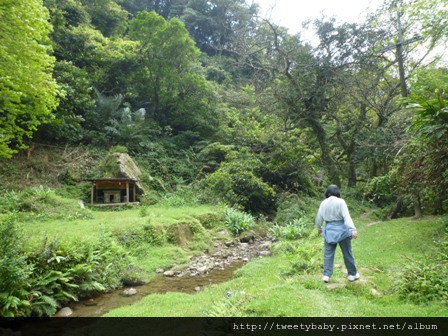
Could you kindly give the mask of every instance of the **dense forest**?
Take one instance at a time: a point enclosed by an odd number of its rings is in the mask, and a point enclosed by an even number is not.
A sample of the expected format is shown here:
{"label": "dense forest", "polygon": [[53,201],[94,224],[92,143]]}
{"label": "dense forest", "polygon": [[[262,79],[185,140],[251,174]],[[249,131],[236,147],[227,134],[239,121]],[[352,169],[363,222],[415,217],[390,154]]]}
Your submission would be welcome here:
{"label": "dense forest", "polygon": [[[233,258],[245,264],[238,272],[239,276],[224,287],[194,288],[195,295],[151,295],[134,306],[125,305],[110,316],[400,316],[446,316],[447,291],[448,129],[448,65],[445,47],[448,36],[448,0],[387,0],[362,23],[344,22],[323,15],[304,24],[302,32],[294,33],[263,16],[259,5],[253,0],[0,0],[0,316],[54,316],[64,305],[126,287],[150,283],[154,277],[175,276],[195,264],[197,277]],[[364,277],[355,284],[347,283],[342,267],[337,267],[331,289],[321,282],[322,242],[313,225],[317,209],[328,184],[340,185],[361,236],[354,248]],[[107,208],[84,205],[94,201],[95,179],[106,177],[103,168],[114,169],[108,158],[127,154],[136,162],[142,187],[137,203]],[[250,258],[241,253],[254,246],[265,246]],[[314,31],[314,39],[306,43],[304,35]],[[131,194],[126,181],[126,203]],[[229,246],[239,254],[230,255]],[[222,254],[222,263],[213,257]]]}
{"label": "dense forest", "polygon": [[448,30],[447,0],[389,0],[363,24],[339,22],[330,17],[317,18],[306,25],[316,33],[316,45],[303,42],[300,33],[292,35],[286,29],[261,16],[256,2],[240,0],[4,0],[0,3],[0,157],[8,159],[37,144],[83,146],[108,150],[113,145],[130,154],[147,170],[146,182],[155,190],[173,191],[186,186],[208,192],[207,197],[214,197],[253,213],[274,214],[279,196],[286,193],[316,194],[322,186],[333,183],[350,188],[380,206],[390,206],[386,216],[446,212],[448,183],[448,69],[436,52],[444,51]]}

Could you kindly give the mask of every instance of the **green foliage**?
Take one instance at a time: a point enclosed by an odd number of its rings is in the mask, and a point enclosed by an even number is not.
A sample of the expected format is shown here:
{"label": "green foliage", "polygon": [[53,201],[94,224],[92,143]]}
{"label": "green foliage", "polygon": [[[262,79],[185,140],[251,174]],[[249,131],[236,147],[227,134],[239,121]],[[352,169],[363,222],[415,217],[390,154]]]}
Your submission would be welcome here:
{"label": "green foliage", "polygon": [[[195,181],[196,175],[196,169],[195,158],[190,155],[191,151],[180,149],[174,144],[172,139],[161,141],[144,143],[145,152],[135,155],[136,160],[143,173],[142,176],[142,182],[148,187],[147,190],[149,190],[146,196],[147,200],[153,204],[158,201],[161,196],[175,192],[179,187],[181,195],[185,189],[187,193],[191,192],[185,186]],[[202,194],[198,189],[196,194]]]}
{"label": "green foliage", "polygon": [[312,221],[305,217],[301,217],[303,218],[293,220],[284,224],[275,224],[271,227],[269,231],[275,240],[295,240],[307,237],[310,233],[311,229],[313,226]]}
{"label": "green foliage", "polygon": [[262,165],[261,161],[244,153],[240,154],[236,153],[235,157],[229,156],[226,162],[221,163],[220,168],[205,178],[202,182],[207,188],[209,188],[217,199],[221,199],[231,206],[240,206],[246,211],[253,213],[262,213],[267,214],[271,213],[275,210],[276,202],[276,195],[272,187],[263,181],[258,174]]}
{"label": "green foliage", "polygon": [[231,288],[223,293],[222,297],[217,299],[213,298],[212,307],[203,312],[204,316],[215,317],[241,317],[246,316],[244,312],[244,307],[247,302],[250,298],[248,294],[243,291],[237,290]]}
{"label": "green foliage", "polygon": [[0,110],[0,157],[11,157],[18,149],[27,147],[23,145],[29,137],[30,139],[39,125],[51,119],[51,112],[57,105],[57,86],[52,74],[55,59],[50,55],[51,51],[50,42],[48,37],[51,27],[48,21],[48,12],[42,5],[42,1],[34,0],[29,1],[20,0],[3,2],[0,8],[0,35],[2,43],[0,50],[0,93],[1,97]]}
{"label": "green foliage", "polygon": [[250,214],[243,211],[232,208],[226,208],[224,213],[225,221],[226,226],[232,234],[237,235],[245,231],[247,231],[255,227],[256,223],[255,218]]}
{"label": "green foliage", "polygon": [[167,239],[166,235],[166,231],[161,226],[157,227],[153,225],[148,225],[143,226],[143,235],[145,243],[147,243],[152,246],[160,246],[166,243]]}
{"label": "green foliage", "polygon": [[[422,207],[435,213],[442,213],[446,210],[448,183],[448,125],[448,97],[444,88],[448,77],[447,72],[441,69],[429,69],[419,72],[414,89],[406,100],[406,111],[414,114],[414,118],[406,134],[406,139],[389,173],[392,193],[411,199],[410,203],[415,205],[417,209]],[[440,85],[444,85],[441,89]]]}
{"label": "green foliage", "polygon": [[448,24],[447,17],[448,11],[444,3],[437,0],[419,0],[412,3],[404,8],[413,20],[415,20],[420,24],[422,29],[421,33],[427,38],[431,39],[431,45],[437,46],[440,45],[444,45],[448,36]]}
{"label": "green foliage", "polygon": [[423,141],[433,142],[438,141],[444,138],[448,135],[448,94],[446,89],[438,88],[433,92],[431,97],[416,97],[410,99],[417,102],[409,107],[416,110],[416,118],[414,119],[413,128],[423,135]]}
{"label": "green foliage", "polygon": [[204,197],[201,190],[190,187],[185,187],[179,186],[175,191],[170,193],[166,193],[162,195],[159,203],[163,206],[179,207],[186,206],[196,206],[204,203]]}
{"label": "green foliage", "polygon": [[6,191],[0,195],[0,213],[7,213],[18,212],[17,216],[30,219],[49,219],[54,218],[70,220],[81,219],[91,219],[93,214],[87,209],[81,209],[77,201],[63,198],[57,195],[55,191],[49,188],[41,186],[23,189],[21,192],[12,191]]}
{"label": "green foliage", "polygon": [[367,190],[367,196],[370,202],[372,202],[379,207],[383,207],[392,203],[396,198],[396,194],[394,193],[390,175],[381,176],[375,177],[368,183]]}
{"label": "green foliage", "polygon": [[[297,219],[299,219],[305,216],[304,206],[306,201],[302,200],[298,195],[294,194],[285,193],[280,195],[279,194],[278,202],[278,206],[275,221],[280,224],[291,222]],[[313,215],[317,210],[313,209]]]}
{"label": "green foliage", "polygon": [[139,216],[142,217],[146,217],[148,214],[148,207],[146,205],[142,205],[139,210]]}
{"label": "green foliage", "polygon": [[27,263],[27,259],[23,252],[23,241],[19,227],[15,224],[16,217],[13,214],[2,217],[0,224],[0,317],[4,317],[23,316],[28,314],[30,305],[26,298],[29,288],[27,288],[29,279],[33,271],[33,267]]}
{"label": "green foliage", "polygon": [[431,254],[422,260],[418,261],[414,261],[402,271],[402,276],[396,283],[397,290],[401,298],[417,303],[427,303],[434,300],[439,300],[448,303],[448,224],[446,216],[441,220],[445,225],[444,230],[439,238],[434,243],[430,250]]}
{"label": "green foliage", "polygon": [[[55,310],[62,303],[120,287],[123,274],[127,267],[127,252],[107,235],[104,235],[97,240],[81,244],[68,240],[64,242],[55,240],[48,242],[46,236],[42,243],[33,246],[28,252],[28,259],[34,269],[33,276],[30,285],[36,298],[32,303],[33,313],[43,316],[50,315],[47,310]],[[51,297],[53,301],[44,298]]]}
{"label": "green foliage", "polygon": [[114,146],[109,149],[109,153],[123,153],[127,154],[128,152],[128,151],[127,147],[120,145],[116,145],[118,146]]}
{"label": "green foliage", "polygon": [[396,288],[401,298],[418,304],[427,303],[431,301],[439,300],[448,304],[448,233],[445,228],[444,237],[436,244],[434,255],[423,260],[417,261],[413,260],[412,264],[405,267],[400,276],[396,282]]}
{"label": "green foliage", "polygon": [[28,242],[27,246],[24,245],[24,236],[16,223],[17,217],[13,215],[3,216],[0,228],[0,316],[8,317],[17,316],[51,316],[65,302],[119,287],[128,267],[127,252],[108,235],[104,235],[97,240],[82,243],[68,240],[63,242],[55,240],[49,242],[46,236],[41,243]]}
{"label": "green foliage", "polygon": [[163,226],[159,226],[151,225],[149,218],[146,224],[138,226],[134,228],[117,228],[113,230],[113,236],[120,244],[126,248],[136,247],[137,245],[147,244],[151,246],[160,246],[168,242],[167,231]]}
{"label": "green foliage", "polygon": [[256,7],[247,5],[245,1],[241,0],[214,0],[212,1],[190,1],[186,7],[181,18],[186,24],[191,36],[202,51],[210,55],[222,54],[227,55],[232,55],[242,50],[237,49],[241,42],[241,38],[246,34],[250,34],[254,24],[255,18]]}
{"label": "green foliage", "polygon": [[138,67],[143,70],[138,72],[138,82],[134,83],[136,91],[140,93],[141,99],[151,106],[150,113],[161,126],[169,126],[178,131],[184,131],[190,129],[198,130],[203,132],[210,131],[210,120],[211,116],[208,112],[212,107],[214,96],[212,88],[205,80],[201,72],[198,60],[199,53],[182,22],[174,18],[168,21],[161,16],[154,12],[141,11],[130,23],[129,36],[132,40],[140,42],[138,51],[142,64]]}
{"label": "green foliage", "polygon": [[415,265],[409,266],[404,270],[401,281],[398,284],[398,292],[402,298],[418,304],[425,303],[435,300],[441,300],[446,302],[448,299],[448,293],[447,289],[448,283],[448,269],[446,264],[431,264],[423,262],[420,262]]}
{"label": "green foliage", "polygon": [[87,70],[78,67],[69,61],[62,60],[55,63],[54,72],[54,76],[63,94],[60,98],[58,106],[54,112],[55,118],[48,123],[39,128],[36,136],[38,142],[48,141],[48,139],[55,139],[61,142],[65,142],[76,143],[83,139],[84,134],[83,123],[85,120],[85,112],[91,109],[94,104],[92,96],[92,83]]}
{"label": "green foliage", "polygon": [[224,223],[224,213],[221,213],[212,212],[203,214],[197,215],[195,215],[194,218],[198,219],[202,226],[206,229],[210,229],[218,227],[221,227]]}
{"label": "green foliage", "polygon": [[321,264],[320,256],[318,254],[319,248],[309,240],[304,239],[296,242],[287,242],[283,243],[282,248],[285,252],[285,255],[287,259],[289,264],[289,269],[282,275],[289,276],[293,276],[299,274],[313,272],[319,268]]}
{"label": "green foliage", "polygon": [[89,0],[85,1],[81,1],[85,6],[86,10],[89,14],[91,18],[92,24],[98,28],[105,36],[118,36],[124,33],[127,27],[127,20],[129,13],[123,9],[121,7],[116,1],[110,0]]}
{"label": "green foliage", "polygon": [[200,161],[201,165],[201,169],[204,173],[208,174],[213,172],[218,169],[220,164],[226,160],[226,157],[235,151],[235,146],[231,145],[225,145],[218,142],[207,144],[197,155],[197,157]]}

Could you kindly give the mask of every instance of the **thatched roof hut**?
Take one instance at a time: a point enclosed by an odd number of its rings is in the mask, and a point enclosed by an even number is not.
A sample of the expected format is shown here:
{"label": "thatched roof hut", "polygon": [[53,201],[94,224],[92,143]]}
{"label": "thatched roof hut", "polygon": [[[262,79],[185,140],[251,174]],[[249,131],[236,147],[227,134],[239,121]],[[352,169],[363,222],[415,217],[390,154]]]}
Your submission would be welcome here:
{"label": "thatched roof hut", "polygon": [[143,194],[143,188],[139,181],[140,181],[141,171],[130,156],[125,153],[111,153],[106,159],[103,167],[103,178],[87,179],[87,180],[92,182],[91,197],[91,205],[116,205],[134,203],[138,203],[138,195]]}

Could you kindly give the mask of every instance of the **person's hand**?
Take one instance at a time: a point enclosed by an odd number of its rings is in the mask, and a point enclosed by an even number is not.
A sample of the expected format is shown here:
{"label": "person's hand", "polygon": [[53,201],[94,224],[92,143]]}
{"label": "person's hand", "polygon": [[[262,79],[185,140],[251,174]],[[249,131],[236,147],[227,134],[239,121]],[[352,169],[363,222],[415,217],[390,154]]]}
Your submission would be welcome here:
{"label": "person's hand", "polygon": [[353,239],[357,239],[358,238],[358,234],[357,231],[353,231],[352,233],[352,237]]}
{"label": "person's hand", "polygon": [[322,229],[318,229],[318,235],[321,236],[322,234]]}

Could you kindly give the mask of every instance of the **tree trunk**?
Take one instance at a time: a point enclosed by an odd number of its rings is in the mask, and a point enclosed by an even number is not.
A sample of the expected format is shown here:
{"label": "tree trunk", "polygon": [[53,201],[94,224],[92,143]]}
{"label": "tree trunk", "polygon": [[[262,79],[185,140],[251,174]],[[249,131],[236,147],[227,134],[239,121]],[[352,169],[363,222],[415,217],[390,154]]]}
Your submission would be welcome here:
{"label": "tree trunk", "polygon": [[414,195],[414,217],[417,219],[421,218],[422,216],[421,202],[419,194],[415,194],[417,195]]}
{"label": "tree trunk", "polygon": [[316,121],[311,125],[317,137],[321,151],[323,162],[328,174],[331,183],[336,185],[341,186],[341,182],[337,168],[331,156],[325,132],[321,125]]}
{"label": "tree trunk", "polygon": [[357,177],[356,170],[356,166],[351,157],[349,157],[348,160],[348,186],[349,188],[354,187],[356,187],[357,183]]}
{"label": "tree trunk", "polygon": [[395,218],[397,218],[399,213],[400,213],[402,209],[403,203],[402,197],[399,197],[396,202],[395,206],[394,206],[386,217],[389,220]]}

